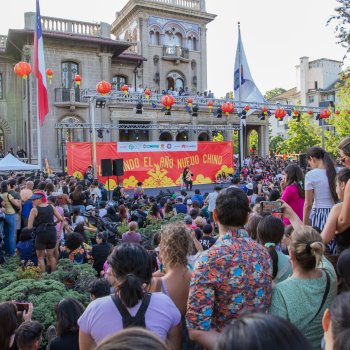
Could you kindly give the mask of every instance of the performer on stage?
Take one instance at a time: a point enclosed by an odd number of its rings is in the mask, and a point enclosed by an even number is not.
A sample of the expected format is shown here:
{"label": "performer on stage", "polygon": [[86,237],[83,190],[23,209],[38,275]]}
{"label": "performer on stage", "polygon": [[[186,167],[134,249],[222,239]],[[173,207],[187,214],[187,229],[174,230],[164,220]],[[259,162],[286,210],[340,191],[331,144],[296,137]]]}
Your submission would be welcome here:
{"label": "performer on stage", "polygon": [[189,189],[191,192],[193,183],[192,181],[192,177],[193,175],[188,167],[185,167],[182,176],[183,182],[186,186],[186,190],[187,190]]}

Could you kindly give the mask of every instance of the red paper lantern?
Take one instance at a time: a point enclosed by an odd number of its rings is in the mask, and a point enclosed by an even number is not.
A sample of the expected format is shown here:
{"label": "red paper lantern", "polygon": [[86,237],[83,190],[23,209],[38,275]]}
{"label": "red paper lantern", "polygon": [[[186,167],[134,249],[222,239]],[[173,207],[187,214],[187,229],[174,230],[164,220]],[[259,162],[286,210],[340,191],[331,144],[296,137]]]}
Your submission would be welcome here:
{"label": "red paper lantern", "polygon": [[265,107],[262,107],[262,113],[265,114],[269,111],[268,110],[267,106],[263,106]]}
{"label": "red paper lantern", "polygon": [[193,99],[192,98],[188,98],[187,100],[187,104],[191,107],[192,107]]}
{"label": "red paper lantern", "polygon": [[230,102],[226,102],[224,103],[223,103],[221,107],[223,113],[224,112],[228,118],[229,114],[234,111],[234,104]]}
{"label": "red paper lantern", "polygon": [[283,120],[283,119],[286,115],[286,111],[282,108],[279,108],[275,110],[275,117],[279,120]]}
{"label": "red paper lantern", "polygon": [[52,69],[48,68],[47,70],[46,68],[46,74],[49,80],[50,85],[51,84],[51,80],[53,76],[53,72]]}
{"label": "red paper lantern", "polygon": [[300,115],[300,111],[296,109],[296,110],[293,111],[293,115],[295,116],[299,116]]}
{"label": "red paper lantern", "polygon": [[244,108],[244,109],[247,113],[250,109],[250,106],[248,105],[247,104]]}
{"label": "red paper lantern", "polygon": [[128,95],[129,88],[128,85],[126,85],[126,84],[122,86],[121,89],[124,93],[126,95]]}
{"label": "red paper lantern", "polygon": [[207,105],[211,113],[214,104],[212,100],[209,100],[207,103]]}
{"label": "red paper lantern", "polygon": [[23,79],[27,79],[27,77],[31,72],[31,67],[29,63],[21,61],[22,62],[19,62],[15,65],[14,70],[15,74],[23,78]]}
{"label": "red paper lantern", "polygon": [[347,112],[350,116],[350,110],[349,110]]}
{"label": "red paper lantern", "polygon": [[320,118],[322,119],[326,119],[330,117],[331,113],[329,109],[325,109],[321,111],[320,114]]}
{"label": "red paper lantern", "polygon": [[175,102],[175,98],[173,96],[169,95],[166,95],[161,98],[161,102],[165,107],[168,110],[170,110],[172,106]]}
{"label": "red paper lantern", "polygon": [[340,113],[339,109],[338,111],[337,109],[335,112],[336,115],[339,115]]}
{"label": "red paper lantern", "polygon": [[81,76],[79,75],[75,75],[74,81],[75,80],[77,86],[79,87],[81,83]]}
{"label": "red paper lantern", "polygon": [[310,111],[309,109],[307,113],[311,116],[313,115],[313,110],[310,109]]}
{"label": "red paper lantern", "polygon": [[101,95],[105,95],[111,91],[111,84],[103,80],[96,85],[96,89]]}
{"label": "red paper lantern", "polygon": [[144,92],[145,94],[146,99],[149,99],[151,94],[151,90],[148,88],[146,88]]}

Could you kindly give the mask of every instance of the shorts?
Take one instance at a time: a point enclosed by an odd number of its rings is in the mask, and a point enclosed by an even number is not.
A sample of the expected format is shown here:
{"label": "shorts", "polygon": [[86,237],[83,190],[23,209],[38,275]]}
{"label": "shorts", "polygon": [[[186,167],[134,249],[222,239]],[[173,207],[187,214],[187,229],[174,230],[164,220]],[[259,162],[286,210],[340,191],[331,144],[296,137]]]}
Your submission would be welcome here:
{"label": "shorts", "polygon": [[214,222],[213,216],[213,212],[208,212],[209,214],[209,218],[211,223]]}
{"label": "shorts", "polygon": [[43,231],[36,232],[35,245],[36,250],[40,250],[53,249],[56,247],[57,237],[57,232],[55,226],[49,227],[47,227],[47,230]]}

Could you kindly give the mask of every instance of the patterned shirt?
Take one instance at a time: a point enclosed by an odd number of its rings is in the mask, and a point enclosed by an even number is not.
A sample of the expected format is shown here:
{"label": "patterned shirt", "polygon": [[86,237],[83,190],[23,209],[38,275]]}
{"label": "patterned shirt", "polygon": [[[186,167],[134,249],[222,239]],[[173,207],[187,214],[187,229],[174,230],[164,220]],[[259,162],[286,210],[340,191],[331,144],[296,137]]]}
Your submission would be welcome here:
{"label": "patterned shirt", "polygon": [[244,229],[229,231],[218,239],[210,249],[202,253],[197,262],[191,281],[186,319],[188,328],[207,331],[213,328],[220,332],[233,319],[238,317],[241,312],[266,312],[269,308],[272,286],[272,264],[271,259],[266,249],[250,238]]}

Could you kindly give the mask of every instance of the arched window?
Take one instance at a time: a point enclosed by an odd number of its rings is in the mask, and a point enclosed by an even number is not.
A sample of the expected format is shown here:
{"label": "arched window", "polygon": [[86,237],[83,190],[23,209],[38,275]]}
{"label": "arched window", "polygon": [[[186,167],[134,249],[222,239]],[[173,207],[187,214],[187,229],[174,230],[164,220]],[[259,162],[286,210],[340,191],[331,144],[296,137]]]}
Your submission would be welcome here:
{"label": "arched window", "polygon": [[84,129],[72,128],[71,126],[82,122],[80,118],[76,116],[67,116],[62,119],[60,123],[66,123],[67,128],[62,128],[61,140],[58,141],[69,142],[82,142],[86,141],[84,138]]}
{"label": "arched window", "polygon": [[118,91],[120,91],[122,86],[126,84],[127,84],[127,78],[124,76],[120,75],[116,75],[112,77],[112,86]]}
{"label": "arched window", "polygon": [[179,33],[174,34],[173,32],[169,31],[167,32],[166,33],[164,39],[165,39],[165,43],[164,44],[168,46],[177,46],[182,47],[182,35]]}
{"label": "arched window", "polygon": [[193,38],[193,43],[192,48],[194,51],[198,50],[197,47],[197,40],[194,36]]}
{"label": "arched window", "polygon": [[152,45],[156,44],[155,43],[155,35],[154,31],[150,31],[149,36],[149,43]]}
{"label": "arched window", "polygon": [[63,88],[70,89],[75,87],[75,80],[74,82],[75,75],[79,74],[79,66],[76,62],[68,61],[64,61],[66,62],[62,62],[61,67],[62,87]]}
{"label": "arched window", "polygon": [[155,45],[160,45],[161,44],[160,41],[160,33],[157,31],[155,34]]}
{"label": "arched window", "polygon": [[192,39],[193,38],[189,37],[188,38],[187,48],[190,50],[192,50]]}

